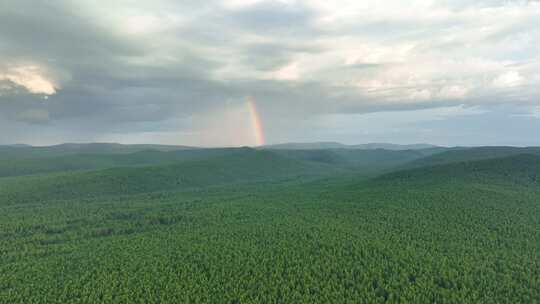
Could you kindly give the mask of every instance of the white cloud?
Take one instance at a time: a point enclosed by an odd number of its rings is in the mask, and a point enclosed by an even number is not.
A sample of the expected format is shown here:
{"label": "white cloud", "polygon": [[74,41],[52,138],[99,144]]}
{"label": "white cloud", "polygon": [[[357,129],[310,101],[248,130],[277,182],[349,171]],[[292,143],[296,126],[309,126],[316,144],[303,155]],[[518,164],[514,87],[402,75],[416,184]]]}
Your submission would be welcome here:
{"label": "white cloud", "polygon": [[465,98],[469,91],[466,87],[459,85],[449,85],[451,86],[446,86],[441,89],[439,93],[440,98],[457,99]]}
{"label": "white cloud", "polygon": [[292,81],[297,80],[300,78],[299,70],[297,62],[292,62],[287,65],[280,68],[273,72],[269,73],[268,78],[278,80],[288,80]]}
{"label": "white cloud", "polygon": [[126,33],[135,35],[140,34],[146,34],[158,32],[163,29],[167,28],[165,20],[156,16],[150,15],[134,15],[125,17],[120,24],[120,29]]}
{"label": "white cloud", "polygon": [[249,7],[260,3],[267,2],[276,2],[282,4],[294,4],[298,1],[294,0],[223,0],[222,3],[225,8],[233,10],[241,9]]}
{"label": "white cloud", "polygon": [[431,99],[433,95],[431,91],[427,89],[419,89],[417,90],[412,90],[407,97],[408,97],[408,99],[420,101],[429,100]]}
{"label": "white cloud", "polygon": [[52,80],[47,77],[43,69],[35,65],[24,65],[20,66],[8,67],[4,71],[0,71],[0,81],[8,81],[14,84],[25,88],[29,92],[35,94],[39,94],[52,95],[56,93],[57,87]]}
{"label": "white cloud", "polygon": [[493,80],[493,86],[496,88],[500,88],[504,89],[506,88],[510,88],[522,85],[526,82],[523,76],[521,76],[519,72],[515,71],[510,71],[502,74],[497,77]]}
{"label": "white cloud", "polygon": [[[188,48],[215,60],[219,63],[219,67],[209,73],[216,80],[232,81],[253,79],[298,82],[317,82],[330,88],[344,85],[350,88],[359,88],[359,92],[380,99],[380,103],[401,102],[425,104],[431,101],[446,100],[461,100],[472,98],[477,101],[492,94],[493,89],[514,90],[539,71],[520,68],[508,72],[509,66],[540,59],[540,53],[529,51],[540,44],[540,33],[535,26],[540,18],[540,4],[519,1],[500,3],[472,3],[431,0],[416,0],[406,3],[397,0],[383,1],[366,1],[344,0],[331,1],[313,0],[308,1],[264,0],[224,0],[216,7],[209,6],[210,16],[246,12],[251,9],[264,20],[273,20],[274,16],[266,16],[263,3],[278,3],[291,6],[296,10],[308,9],[313,14],[313,19],[305,24],[314,27],[304,29],[310,34],[290,37],[289,33],[258,32],[248,28],[239,28],[225,24],[225,33],[230,34],[226,29],[231,28],[234,39],[218,47],[184,39],[181,43],[165,43],[173,40],[164,38],[168,32],[158,34],[162,47],[153,50],[173,58],[178,48]],[[248,51],[245,46],[259,44],[274,44],[285,49],[306,45],[319,48],[318,52],[304,52],[301,48],[288,54],[287,63],[271,70],[258,69],[241,59]],[[136,33],[158,31],[156,25],[171,24],[170,20],[185,20],[173,24],[180,27],[189,24],[183,12],[172,13],[160,23],[155,16],[163,16],[163,10],[156,9],[131,17],[133,22],[127,22],[126,26]],[[204,17],[190,22],[202,23]],[[257,54],[249,54],[254,60],[258,59]],[[267,14],[280,14],[272,10]],[[373,67],[362,70],[362,66]],[[147,58],[156,58],[148,54]]]}
{"label": "white cloud", "polygon": [[223,3],[224,7],[228,9],[239,9],[251,6],[259,3],[265,1],[263,0],[224,0]]}
{"label": "white cloud", "polygon": [[350,41],[342,41],[342,43],[330,42],[327,44],[338,46],[339,44],[343,45],[345,61],[345,65],[364,64],[398,63],[406,62],[409,57],[410,53],[415,47],[414,43],[407,43],[390,45],[386,45],[362,42],[359,38],[354,39],[347,39]]}

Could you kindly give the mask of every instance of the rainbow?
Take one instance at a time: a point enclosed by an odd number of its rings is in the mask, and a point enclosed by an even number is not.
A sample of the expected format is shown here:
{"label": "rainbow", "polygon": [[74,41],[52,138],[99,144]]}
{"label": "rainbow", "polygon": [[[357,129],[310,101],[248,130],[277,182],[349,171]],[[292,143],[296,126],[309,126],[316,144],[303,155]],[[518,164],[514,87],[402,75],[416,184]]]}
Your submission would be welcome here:
{"label": "rainbow", "polygon": [[252,96],[249,96],[245,98],[249,108],[251,118],[251,122],[253,127],[254,136],[256,143],[257,146],[261,146],[265,145],[265,137],[263,129],[263,125],[258,111],[257,108],[255,100]]}

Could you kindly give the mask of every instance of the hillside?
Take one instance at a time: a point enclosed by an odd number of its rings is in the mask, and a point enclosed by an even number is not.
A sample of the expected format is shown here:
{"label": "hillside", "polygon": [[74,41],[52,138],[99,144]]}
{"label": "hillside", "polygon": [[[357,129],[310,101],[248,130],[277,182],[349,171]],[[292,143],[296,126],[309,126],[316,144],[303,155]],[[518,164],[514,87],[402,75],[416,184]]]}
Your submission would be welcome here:
{"label": "hillside", "polygon": [[228,154],[209,158],[155,166],[112,168],[98,171],[62,173],[38,176],[7,178],[0,180],[0,198],[9,201],[25,201],[75,198],[114,195],[121,195],[170,190],[177,190],[228,184],[251,183],[265,181],[292,180],[302,177],[317,176],[340,172],[339,170],[329,166],[312,162],[304,162],[284,157],[268,151],[258,151],[248,148],[242,148]]}
{"label": "hillside", "polygon": [[540,147],[528,147],[524,148],[516,147],[475,147],[473,148],[451,148],[414,161],[406,165],[406,167],[410,168],[452,163],[498,158],[521,154],[535,154],[540,155]]}
{"label": "hillside", "polygon": [[447,163],[399,171],[386,174],[374,179],[373,183],[398,182],[413,184],[432,184],[437,183],[441,184],[458,183],[473,183],[494,185],[507,184],[526,186],[538,186],[540,183],[540,155],[530,154],[519,154],[505,157]]}
{"label": "hillside", "polygon": [[[32,155],[37,151],[30,148],[31,155],[22,153],[16,158],[0,159],[0,177],[7,177],[50,173],[70,171],[95,170],[117,167],[127,167],[151,165],[188,161],[213,157],[235,153],[243,148],[226,148],[186,149],[167,151],[153,150],[151,149],[128,153],[129,149],[148,148],[152,146],[143,145],[131,147],[121,146],[112,153],[110,149],[101,149],[101,153],[90,154],[86,153],[76,153],[72,150],[56,148],[51,148],[38,155]],[[444,151],[438,148],[411,150],[392,150],[376,149],[372,150],[354,149],[308,149],[304,150],[296,149],[272,149],[266,150],[285,157],[303,161],[314,162],[346,169],[351,169],[369,175],[377,174],[408,163],[412,161]],[[86,146],[83,151],[91,150],[95,152],[100,149],[90,149]]]}
{"label": "hillside", "polygon": [[238,149],[229,154],[164,165],[54,174],[0,179],[0,303],[135,303],[139,301],[168,303],[351,303],[420,303],[533,303],[540,298],[538,262],[540,258],[540,193],[535,175],[540,171],[539,155],[516,155],[504,158],[438,165],[391,173],[372,180],[352,177],[321,162],[302,161],[268,151]]}
{"label": "hillside", "polygon": [[271,150],[276,153],[291,158],[307,161],[318,162],[326,164],[355,170],[356,173],[375,174],[380,173],[425,157],[440,152],[436,149],[414,150],[406,150],[398,151],[379,149],[372,150],[350,149],[325,149],[321,150]]}
{"label": "hillside", "polygon": [[166,163],[188,161],[229,154],[239,150],[239,148],[223,148],[219,149],[192,149],[173,151],[166,151],[146,150],[132,153],[98,154],[77,154],[60,156],[18,159],[0,159],[0,177],[19,176],[69,171],[96,170],[117,167],[128,167],[135,166],[154,165]]}

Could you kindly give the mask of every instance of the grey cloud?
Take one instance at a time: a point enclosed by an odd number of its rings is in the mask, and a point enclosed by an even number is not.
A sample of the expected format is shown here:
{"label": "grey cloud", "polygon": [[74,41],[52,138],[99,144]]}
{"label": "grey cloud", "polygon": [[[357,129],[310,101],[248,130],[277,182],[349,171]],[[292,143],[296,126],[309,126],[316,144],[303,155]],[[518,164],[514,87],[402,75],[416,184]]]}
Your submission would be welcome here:
{"label": "grey cloud", "polygon": [[[16,132],[0,131],[0,142],[19,142],[18,138],[31,141],[37,123],[50,142],[61,140],[91,140],[112,132],[119,133],[150,132],[168,130],[191,131],[190,119],[227,108],[229,103],[241,105],[248,94],[254,96],[273,138],[283,138],[289,132],[279,126],[300,124],[304,126],[324,115],[339,113],[361,113],[432,108],[461,104],[487,106],[518,103],[536,104],[540,95],[535,81],[523,85],[520,90],[494,91],[487,86],[493,77],[509,69],[522,73],[523,78],[532,79],[539,71],[526,62],[534,62],[538,57],[532,43],[526,44],[512,54],[512,59],[522,65],[506,66],[499,61],[510,58],[495,50],[487,51],[492,44],[515,38],[517,33],[526,33],[533,42],[538,41],[537,20],[532,16],[477,42],[480,46],[474,50],[464,49],[462,41],[445,41],[445,34],[467,34],[467,20],[380,21],[372,22],[356,19],[333,26],[320,24],[320,13],[307,2],[263,1],[237,9],[228,9],[219,1],[200,1],[115,2],[99,7],[94,2],[7,0],[0,3],[0,74],[4,66],[32,64],[42,66],[59,87],[56,93],[47,99],[4,81],[0,82],[0,117],[2,130],[17,128]],[[128,5],[135,14],[152,15],[164,23],[155,32],[128,34],[121,31],[122,17],[112,18]],[[465,99],[437,98],[414,100],[404,95],[412,89],[436,91],[453,82],[476,85],[470,91],[476,94]],[[465,66],[463,73],[438,71],[439,59],[460,57],[486,60],[478,65],[487,69],[471,76]],[[379,51],[376,47],[383,46],[386,53],[373,59],[345,65],[345,51],[354,52],[366,46],[375,48],[359,54],[360,58],[372,56]],[[272,79],[271,74],[293,62],[299,62],[299,79],[284,80]],[[504,5],[503,1],[491,2],[442,1],[453,10],[474,9],[478,7]],[[402,43],[415,44],[412,54],[398,63],[392,53]],[[369,90],[355,83],[359,81],[384,80],[398,83]],[[355,39],[350,44],[334,45],[332,40]],[[167,14],[178,17],[179,22],[167,24]],[[392,99],[383,98],[372,92],[391,95]],[[405,80],[426,77],[410,84]],[[424,71],[427,65],[435,71]],[[111,16],[102,15],[108,9]],[[309,138],[320,138],[316,133]]]}
{"label": "grey cloud", "polygon": [[34,124],[39,124],[46,123],[50,120],[49,113],[46,109],[28,109],[18,114],[18,120]]}
{"label": "grey cloud", "polygon": [[240,55],[244,64],[259,70],[265,71],[274,70],[289,63],[296,55],[310,53],[317,53],[325,51],[319,46],[307,43],[303,45],[285,45],[277,43],[260,43],[258,44],[250,44],[246,46],[244,51]]}
{"label": "grey cloud", "polygon": [[241,9],[230,14],[227,18],[231,24],[236,24],[245,30],[267,34],[298,34],[311,31],[310,27],[314,17],[315,13],[305,6],[298,3],[292,4],[273,1],[264,1],[257,4]]}
{"label": "grey cloud", "polygon": [[0,10],[0,18],[2,22],[0,33],[2,40],[9,44],[3,48],[2,53],[9,56],[22,57],[21,60],[41,60],[64,63],[83,63],[89,60],[95,60],[102,58],[106,60],[111,56],[133,56],[142,54],[144,50],[141,46],[119,37],[109,32],[106,26],[79,13],[76,8],[71,7],[71,2],[58,1],[38,2],[24,0],[20,1],[9,1],[4,1]]}

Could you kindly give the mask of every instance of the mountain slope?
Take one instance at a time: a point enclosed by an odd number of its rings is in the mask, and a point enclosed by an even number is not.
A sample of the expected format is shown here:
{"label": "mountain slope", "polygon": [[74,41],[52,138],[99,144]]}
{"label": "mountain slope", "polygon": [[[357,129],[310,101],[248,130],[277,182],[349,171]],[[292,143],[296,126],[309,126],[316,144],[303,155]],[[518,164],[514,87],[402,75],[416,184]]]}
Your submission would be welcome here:
{"label": "mountain slope", "polygon": [[373,180],[374,183],[394,182],[415,184],[431,184],[438,183],[442,184],[459,183],[474,183],[494,185],[501,184],[508,184],[526,186],[528,187],[540,185],[540,155],[530,154],[520,154],[505,157],[480,160],[442,164],[399,171],[386,174]]}
{"label": "mountain slope", "polygon": [[[125,152],[133,148],[123,146],[115,151],[124,151],[124,152],[87,154],[89,153],[69,154],[56,156],[49,150],[36,157],[22,158],[23,152],[18,158],[4,159],[0,158],[0,178],[4,177],[41,174],[68,171],[95,170],[117,167],[126,167],[150,165],[156,165],[165,163],[189,161],[233,153],[243,148],[221,148],[189,149],[173,151],[146,150],[129,153]],[[429,155],[439,153],[441,149],[435,148],[433,149],[411,150],[398,151],[378,149],[373,150],[353,149],[308,149],[304,150],[296,149],[288,150],[282,149],[267,150],[286,157],[304,161],[315,162],[350,169],[359,170],[367,174],[379,173],[383,170],[388,170]],[[137,148],[149,146],[137,146]],[[83,151],[89,150],[84,147]]]}
{"label": "mountain slope", "polygon": [[67,171],[96,170],[117,167],[124,167],[150,165],[155,165],[164,163],[188,161],[229,154],[239,150],[239,148],[222,148],[220,149],[191,149],[175,151],[162,151],[148,150],[131,153],[113,154],[77,154],[53,157],[37,158],[0,160],[0,177],[18,176],[59,172]]}
{"label": "mountain slope", "polygon": [[217,185],[250,183],[266,181],[291,180],[339,172],[333,167],[321,164],[296,160],[284,157],[268,151],[256,151],[245,147],[230,154],[211,158],[157,166],[115,168],[97,171],[64,173],[36,176],[10,178],[0,179],[0,199],[13,202],[22,201],[28,202],[55,199],[80,198],[98,196],[121,195],[170,190],[198,188]]}
{"label": "mountain slope", "polygon": [[324,163],[331,165],[355,170],[357,172],[362,172],[368,174],[379,173],[427,156],[440,152],[435,149],[393,151],[380,149],[372,150],[350,149],[325,149],[321,150],[271,150],[280,155],[300,160]]}
{"label": "mountain slope", "polygon": [[414,161],[405,166],[409,168],[438,165],[468,161],[472,161],[498,158],[522,154],[535,154],[540,155],[540,147],[529,147],[525,148],[513,147],[477,147],[473,148],[455,148],[449,149],[440,153],[436,153]]}

